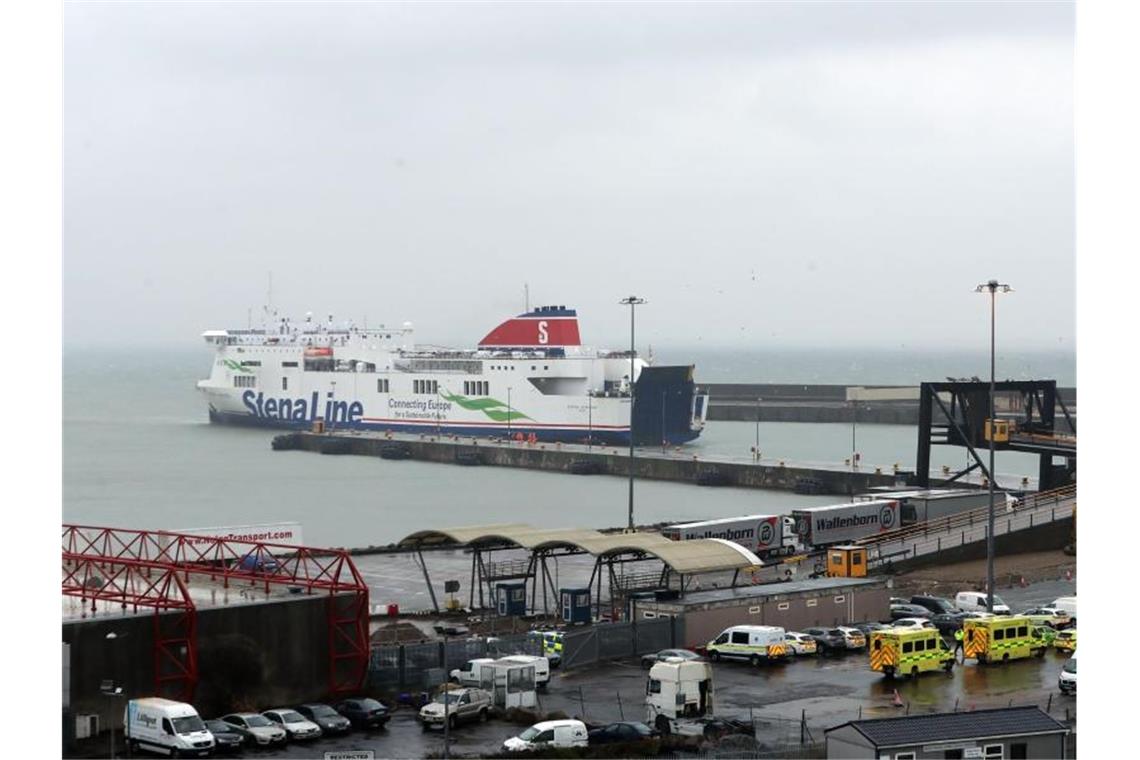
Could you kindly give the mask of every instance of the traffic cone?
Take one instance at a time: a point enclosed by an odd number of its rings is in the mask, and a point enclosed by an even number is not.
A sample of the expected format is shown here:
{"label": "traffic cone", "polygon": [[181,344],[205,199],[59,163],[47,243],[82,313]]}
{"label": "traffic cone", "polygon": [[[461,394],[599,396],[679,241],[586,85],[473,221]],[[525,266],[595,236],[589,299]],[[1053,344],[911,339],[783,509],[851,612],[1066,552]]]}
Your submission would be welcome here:
{"label": "traffic cone", "polygon": [[899,693],[896,688],[893,692],[893,696],[892,705],[896,707],[900,707],[904,706],[904,704]]}

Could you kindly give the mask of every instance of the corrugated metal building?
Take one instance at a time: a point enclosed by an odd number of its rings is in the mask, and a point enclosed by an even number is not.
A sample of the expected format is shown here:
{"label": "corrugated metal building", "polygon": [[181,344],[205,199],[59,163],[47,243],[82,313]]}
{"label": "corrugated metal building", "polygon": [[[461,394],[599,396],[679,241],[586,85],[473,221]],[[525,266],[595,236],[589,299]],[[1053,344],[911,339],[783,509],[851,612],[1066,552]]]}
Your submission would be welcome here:
{"label": "corrugated metal building", "polygon": [[854,721],[826,730],[827,759],[877,759],[906,760],[974,758],[985,759],[1064,758],[1066,737],[1070,730],[1035,706],[1029,706],[951,713],[943,713]]}
{"label": "corrugated metal building", "polygon": [[735,625],[772,625],[795,631],[814,626],[829,626],[869,620],[879,620],[889,618],[889,591],[883,578],[819,578],[815,579],[689,592],[677,599],[633,599],[633,612],[637,620],[665,617],[684,617],[686,646],[703,646],[726,628]]}

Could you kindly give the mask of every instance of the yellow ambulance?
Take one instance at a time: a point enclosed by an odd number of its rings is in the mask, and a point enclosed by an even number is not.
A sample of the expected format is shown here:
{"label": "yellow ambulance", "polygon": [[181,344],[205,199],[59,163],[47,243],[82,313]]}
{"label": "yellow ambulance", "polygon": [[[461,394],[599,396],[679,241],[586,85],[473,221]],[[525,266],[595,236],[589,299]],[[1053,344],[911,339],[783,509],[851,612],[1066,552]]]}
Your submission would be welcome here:
{"label": "yellow ambulance", "polygon": [[1034,624],[1025,616],[1014,616],[998,615],[993,617],[969,618],[964,621],[964,657],[976,659],[978,663],[995,662],[999,663],[1012,660],[1044,655],[1046,646],[1041,638],[1032,635]]}
{"label": "yellow ambulance", "polygon": [[919,673],[941,669],[950,672],[955,664],[955,655],[948,647],[937,630],[932,628],[892,628],[872,632],[869,653],[871,669],[888,677],[903,675],[917,677]]}

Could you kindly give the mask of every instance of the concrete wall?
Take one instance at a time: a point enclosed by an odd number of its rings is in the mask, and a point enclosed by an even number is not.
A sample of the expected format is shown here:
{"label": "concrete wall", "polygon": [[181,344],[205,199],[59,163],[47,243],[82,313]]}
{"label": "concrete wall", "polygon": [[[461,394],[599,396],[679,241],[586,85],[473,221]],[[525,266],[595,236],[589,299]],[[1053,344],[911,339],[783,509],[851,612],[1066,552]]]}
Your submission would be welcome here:
{"label": "concrete wall", "polygon": [[[995,551],[997,555],[1011,555],[1061,549],[1072,541],[1073,521],[1071,517],[1009,533],[995,535]],[[894,562],[893,567],[895,571],[911,570],[925,567],[956,563],[986,558],[986,541],[982,540],[968,544],[921,556],[914,559]],[[999,515],[996,522],[1002,522]]]}
{"label": "concrete wall", "polygon": [[[281,601],[201,609],[197,615],[197,647],[200,680],[192,702],[205,718],[239,707],[266,709],[325,697],[328,686],[327,596],[315,595]],[[108,720],[121,727],[123,704],[120,699],[112,709],[111,700],[99,692],[100,681],[111,678],[123,684],[130,698],[155,695],[154,612],[141,611],[133,616],[63,622],[62,641],[71,645],[70,697],[72,713],[99,713],[101,727],[106,728]],[[118,638],[108,641],[105,634],[114,631]]]}

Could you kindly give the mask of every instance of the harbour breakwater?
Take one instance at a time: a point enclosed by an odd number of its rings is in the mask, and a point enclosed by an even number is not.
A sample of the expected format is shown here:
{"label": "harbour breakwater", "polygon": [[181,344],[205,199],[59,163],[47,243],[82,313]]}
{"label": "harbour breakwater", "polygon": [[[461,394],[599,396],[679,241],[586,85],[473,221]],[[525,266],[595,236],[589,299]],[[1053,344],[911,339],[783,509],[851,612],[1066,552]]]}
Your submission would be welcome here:
{"label": "harbour breakwater", "polygon": [[[354,455],[393,459],[408,459],[465,466],[501,466],[575,474],[629,476],[628,449],[576,444],[508,442],[462,437],[347,432],[295,432],[275,436],[272,445],[278,451],[305,451],[330,455]],[[686,452],[639,450],[632,464],[636,478],[689,483],[706,486],[726,486],[794,491],[799,493],[848,495],[883,486],[907,486],[913,481],[913,472],[878,468],[807,465],[777,460],[746,460],[696,456]],[[931,485],[942,485],[943,480],[932,476]]]}

